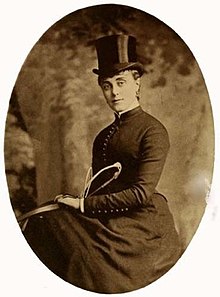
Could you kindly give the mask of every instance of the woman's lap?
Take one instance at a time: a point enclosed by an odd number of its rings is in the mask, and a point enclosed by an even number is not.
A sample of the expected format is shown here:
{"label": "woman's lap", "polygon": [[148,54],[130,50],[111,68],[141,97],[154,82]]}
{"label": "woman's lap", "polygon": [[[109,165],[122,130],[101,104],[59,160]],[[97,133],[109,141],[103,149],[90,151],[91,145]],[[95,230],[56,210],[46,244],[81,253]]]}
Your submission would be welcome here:
{"label": "woman's lap", "polygon": [[88,217],[75,211],[63,209],[44,214],[31,219],[27,226],[27,230],[25,234],[28,241],[41,260],[53,271],[67,281],[75,285],[91,291],[106,293],[113,293],[130,291],[145,286],[158,278],[173,266],[179,257],[178,237],[174,227],[173,218],[169,211],[166,201],[162,198],[155,194],[152,201],[155,207],[149,211],[145,209],[140,211],[135,214],[129,213],[125,217],[105,218],[98,219]]}

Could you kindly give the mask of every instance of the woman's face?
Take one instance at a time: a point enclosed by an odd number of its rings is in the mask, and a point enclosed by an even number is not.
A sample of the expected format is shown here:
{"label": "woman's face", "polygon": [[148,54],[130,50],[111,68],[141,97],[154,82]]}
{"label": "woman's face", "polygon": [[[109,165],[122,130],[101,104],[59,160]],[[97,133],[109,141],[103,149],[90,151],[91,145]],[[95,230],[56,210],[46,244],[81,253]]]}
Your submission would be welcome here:
{"label": "woman's face", "polygon": [[112,77],[102,79],[100,85],[107,103],[113,111],[118,112],[122,112],[128,110],[132,107],[138,104],[137,93],[139,89],[140,85],[140,78],[134,79],[133,75],[131,70],[126,70],[117,74]]}

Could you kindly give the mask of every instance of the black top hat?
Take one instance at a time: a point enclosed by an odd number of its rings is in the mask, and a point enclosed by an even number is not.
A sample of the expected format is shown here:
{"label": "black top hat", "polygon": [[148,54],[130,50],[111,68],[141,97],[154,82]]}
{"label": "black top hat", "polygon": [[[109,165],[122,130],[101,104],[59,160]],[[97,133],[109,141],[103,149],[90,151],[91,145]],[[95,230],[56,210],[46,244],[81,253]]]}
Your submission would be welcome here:
{"label": "black top hat", "polygon": [[135,37],[127,35],[110,35],[112,36],[107,36],[100,38],[95,41],[96,50],[97,50],[98,61],[98,65],[99,69],[93,69],[93,72],[101,76],[110,76],[116,73],[121,71],[130,69],[134,69],[138,70],[140,75],[142,75],[144,71],[143,65],[137,61],[136,46],[136,41]]}

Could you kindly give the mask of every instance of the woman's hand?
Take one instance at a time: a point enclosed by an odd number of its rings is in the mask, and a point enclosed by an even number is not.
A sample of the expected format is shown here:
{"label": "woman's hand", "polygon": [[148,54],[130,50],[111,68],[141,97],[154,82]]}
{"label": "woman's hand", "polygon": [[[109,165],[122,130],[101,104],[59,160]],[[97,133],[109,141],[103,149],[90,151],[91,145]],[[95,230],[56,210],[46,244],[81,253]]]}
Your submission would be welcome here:
{"label": "woman's hand", "polygon": [[57,195],[54,200],[57,203],[64,204],[74,208],[75,209],[79,209],[80,207],[80,199],[77,197],[75,197],[69,194],[59,194],[61,195]]}

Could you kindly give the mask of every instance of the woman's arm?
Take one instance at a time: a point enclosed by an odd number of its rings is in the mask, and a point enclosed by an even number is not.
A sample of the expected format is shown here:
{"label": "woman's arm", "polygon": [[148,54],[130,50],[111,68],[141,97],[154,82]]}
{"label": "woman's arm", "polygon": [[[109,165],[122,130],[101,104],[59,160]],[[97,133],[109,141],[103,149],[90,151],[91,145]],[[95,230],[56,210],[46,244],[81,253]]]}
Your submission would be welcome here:
{"label": "woman's arm", "polygon": [[96,195],[85,199],[84,204],[85,213],[96,215],[106,213],[110,213],[121,212],[135,208],[148,206],[150,197],[154,192],[162,172],[169,148],[169,138],[166,129],[162,126],[155,125],[157,126],[151,126],[146,132],[141,140],[137,173],[133,184],[128,189],[115,193],[104,195]]}

